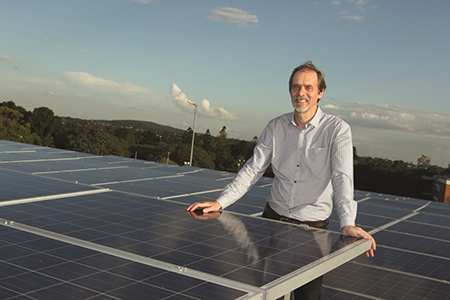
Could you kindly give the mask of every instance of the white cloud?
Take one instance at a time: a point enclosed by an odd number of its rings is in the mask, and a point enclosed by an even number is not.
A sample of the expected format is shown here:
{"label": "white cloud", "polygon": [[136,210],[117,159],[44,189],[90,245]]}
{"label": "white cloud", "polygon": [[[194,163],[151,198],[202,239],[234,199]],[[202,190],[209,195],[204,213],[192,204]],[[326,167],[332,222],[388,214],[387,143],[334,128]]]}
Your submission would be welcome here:
{"label": "white cloud", "polygon": [[132,0],[131,2],[135,3],[148,4],[154,0]]}
{"label": "white cloud", "polygon": [[[368,4],[368,0],[347,0],[347,1],[343,3],[342,1],[336,0],[331,0],[331,4],[335,6],[344,6],[346,10],[339,13],[341,15],[340,19],[351,21],[361,22],[365,20],[365,18],[362,14],[366,13],[366,8]],[[378,6],[372,6],[370,8],[375,8]]]}
{"label": "white cloud", "polygon": [[326,105],[322,105],[321,108],[326,109],[340,109],[339,107],[333,104],[324,104]]}
{"label": "white cloud", "polygon": [[228,7],[221,7],[212,10],[212,15],[207,17],[209,19],[214,21],[223,22],[235,23],[240,27],[248,26],[248,23],[259,23],[258,16],[249,14],[245,11],[238,8]]}
{"label": "white cloud", "polygon": [[58,94],[54,92],[49,90],[50,91],[48,91],[44,94],[50,96],[55,97],[67,97],[67,95],[63,94]]}
{"label": "white cloud", "polygon": [[7,61],[13,61],[13,58],[9,56],[5,55],[0,55],[0,60]]}
{"label": "white cloud", "polygon": [[[202,99],[200,105],[197,106],[198,112],[201,115],[213,118],[217,118],[223,120],[233,120],[237,118],[232,114],[223,108],[219,107],[217,108],[211,105],[210,101],[206,99]],[[187,110],[191,111],[193,108],[192,104],[187,103],[192,100],[189,100],[185,93],[183,93],[179,87],[174,83],[171,86],[171,95],[176,106],[180,107],[184,110]]]}
{"label": "white cloud", "polygon": [[363,8],[366,4],[367,6],[368,0],[349,0],[347,1],[353,4],[360,9],[364,9]]}
{"label": "white cloud", "polygon": [[345,15],[340,17],[342,18],[340,19],[343,19],[351,21],[355,21],[360,22],[364,20],[364,17],[356,15]]}
{"label": "white cloud", "polygon": [[437,135],[450,137],[450,117],[442,115],[415,110],[400,106],[383,104],[363,103],[357,102],[340,106],[329,104],[321,106],[324,110],[329,111],[347,121],[352,126],[383,130],[397,130],[403,132],[418,133],[422,134]]}
{"label": "white cloud", "polygon": [[352,128],[354,144],[360,156],[367,156],[402,159],[408,161],[414,161],[423,154],[431,157],[433,164],[447,166],[450,152],[450,115],[439,114],[410,109],[405,107],[394,105],[367,103],[350,103],[343,105],[329,104],[321,106],[325,112],[335,115],[345,120]]}
{"label": "white cloud", "polygon": [[134,84],[127,82],[123,83],[119,83],[114,81],[97,77],[85,72],[74,72],[68,71],[63,73],[63,77],[67,79],[73,84],[78,85],[82,85],[89,88],[95,88],[106,89],[111,92],[118,93],[148,94],[151,92],[146,88],[140,87]]}

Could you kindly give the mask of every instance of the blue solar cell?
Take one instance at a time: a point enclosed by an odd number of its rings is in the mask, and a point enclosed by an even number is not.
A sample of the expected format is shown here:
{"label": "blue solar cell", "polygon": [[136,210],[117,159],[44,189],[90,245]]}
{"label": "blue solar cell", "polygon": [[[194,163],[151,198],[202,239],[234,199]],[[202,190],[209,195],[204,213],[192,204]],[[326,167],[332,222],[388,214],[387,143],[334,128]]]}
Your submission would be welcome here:
{"label": "blue solar cell", "polygon": [[205,189],[220,189],[225,187],[226,183],[208,178],[204,178],[191,176],[188,176],[184,175],[186,176],[169,178],[167,180],[168,182],[172,182],[175,184],[191,184],[197,186],[203,187]]}
{"label": "blue solar cell", "polygon": [[450,280],[450,274],[448,271],[450,268],[450,261],[444,257],[431,256],[424,253],[406,252],[400,249],[385,248],[382,246],[377,250],[377,254],[373,259],[368,260],[363,257],[357,257],[354,261],[358,263],[373,266],[381,267],[399,272],[401,272],[418,275],[437,280]]}
{"label": "blue solar cell", "polygon": [[366,297],[356,293],[352,293],[352,291],[345,291],[337,290],[327,286],[322,288],[321,297],[321,299],[344,300],[370,300],[374,298],[368,296]]}
{"label": "blue solar cell", "polygon": [[388,208],[395,208],[403,210],[408,210],[412,211],[421,207],[426,204],[426,200],[421,203],[398,200],[384,199],[378,199],[375,197],[370,197],[372,198],[362,203],[370,203],[370,205]]}
{"label": "blue solar cell", "polygon": [[431,279],[424,278],[413,274],[409,275],[397,272],[394,270],[375,268],[369,266],[352,263],[348,263],[328,273],[324,278],[324,285],[333,287],[336,289],[349,291],[371,297],[379,297],[383,299],[446,299],[450,293],[450,285]]}
{"label": "blue solar cell", "polygon": [[450,258],[450,245],[449,241],[430,238],[426,238],[421,236],[414,236],[386,230],[375,233],[374,237],[379,244],[397,248],[397,249],[409,251],[413,251],[426,254],[439,256],[447,258]]}
{"label": "blue solar cell", "polygon": [[449,216],[450,214],[450,205],[443,203],[430,202],[428,206],[422,209],[421,212],[429,213],[442,216]]}
{"label": "blue solar cell", "polygon": [[390,218],[396,219],[404,217],[412,213],[412,210],[406,210],[398,209],[395,207],[385,207],[373,205],[371,201],[366,201],[362,203],[358,203],[358,212],[360,213],[364,213],[370,215],[380,216]]}
{"label": "blue solar cell", "polygon": [[61,181],[57,181],[45,178],[11,171],[2,169],[0,173],[0,180],[2,184],[0,188],[0,202],[23,199],[41,197],[61,194],[62,193],[71,193],[97,190],[97,188],[87,186],[68,183]]}
{"label": "blue solar cell", "polygon": [[434,238],[444,240],[450,240],[450,227],[445,227],[437,226],[429,224],[425,224],[414,222],[410,222],[409,219],[390,226],[389,230],[398,232],[412,234],[418,236],[422,236],[425,238]]}
{"label": "blue solar cell", "polygon": [[[420,213],[408,219],[409,221],[413,221],[418,222],[424,224],[437,225],[439,226],[450,227],[450,214],[442,215],[437,215],[421,210]],[[444,204],[442,205],[446,205],[448,204]],[[442,210],[439,211],[442,212]]]}
{"label": "blue solar cell", "polygon": [[2,162],[4,163],[0,164],[0,166],[4,165],[5,164],[4,162],[10,162],[17,161],[21,161],[26,160],[31,158],[25,155],[26,152],[18,153],[4,153],[0,152],[0,162]]}

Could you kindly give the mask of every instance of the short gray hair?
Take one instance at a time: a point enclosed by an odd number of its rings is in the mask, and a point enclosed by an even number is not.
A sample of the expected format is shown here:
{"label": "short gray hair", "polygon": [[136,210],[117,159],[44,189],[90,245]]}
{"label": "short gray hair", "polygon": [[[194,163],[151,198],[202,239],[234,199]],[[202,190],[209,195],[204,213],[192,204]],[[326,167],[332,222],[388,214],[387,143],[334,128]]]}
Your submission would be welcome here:
{"label": "short gray hair", "polygon": [[292,72],[291,76],[289,80],[289,91],[291,91],[292,83],[294,75],[298,72],[305,69],[308,69],[313,71],[316,72],[318,81],[318,88],[319,92],[324,92],[326,88],[325,77],[324,73],[320,70],[316,68],[316,66],[311,62],[313,61],[308,61],[303,64],[295,68]]}

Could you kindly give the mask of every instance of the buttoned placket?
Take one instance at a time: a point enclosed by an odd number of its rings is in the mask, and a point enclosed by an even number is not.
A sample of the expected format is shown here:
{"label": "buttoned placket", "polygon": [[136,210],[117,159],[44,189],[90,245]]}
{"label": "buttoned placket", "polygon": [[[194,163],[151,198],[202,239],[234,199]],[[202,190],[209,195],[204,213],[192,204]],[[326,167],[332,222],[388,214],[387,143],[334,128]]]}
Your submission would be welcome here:
{"label": "buttoned placket", "polygon": [[302,128],[298,127],[299,130],[297,148],[297,163],[295,169],[292,187],[291,192],[291,196],[289,206],[289,213],[291,216],[292,212],[292,209],[296,206],[295,199],[297,196],[298,187],[297,187],[299,180],[301,177],[301,173],[303,169],[302,166],[305,156],[304,146],[305,144],[305,132],[307,131],[310,124],[306,124],[305,129],[300,129]]}

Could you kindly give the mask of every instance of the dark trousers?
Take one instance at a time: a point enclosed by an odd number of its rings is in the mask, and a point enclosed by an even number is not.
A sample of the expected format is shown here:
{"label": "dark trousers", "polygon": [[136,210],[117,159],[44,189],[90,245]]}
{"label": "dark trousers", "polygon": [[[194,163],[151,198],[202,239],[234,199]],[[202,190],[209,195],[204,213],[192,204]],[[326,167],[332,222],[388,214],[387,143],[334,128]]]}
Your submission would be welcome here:
{"label": "dark trousers", "polygon": [[[323,280],[323,276],[321,276],[298,288],[291,293],[291,299],[298,300],[321,300],[321,289]],[[261,217],[271,219],[278,220],[282,217],[271,208],[267,202],[263,213]],[[328,227],[327,226],[319,227],[325,229]]]}

